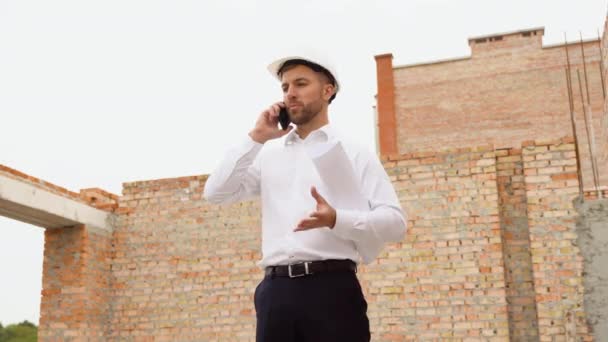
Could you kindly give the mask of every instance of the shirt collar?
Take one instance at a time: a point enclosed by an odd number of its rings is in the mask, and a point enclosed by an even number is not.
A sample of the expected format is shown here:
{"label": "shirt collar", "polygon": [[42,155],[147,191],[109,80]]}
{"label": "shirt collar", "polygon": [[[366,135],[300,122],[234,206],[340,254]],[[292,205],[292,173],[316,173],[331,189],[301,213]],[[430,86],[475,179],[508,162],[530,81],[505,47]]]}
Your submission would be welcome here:
{"label": "shirt collar", "polygon": [[[327,124],[310,133],[305,140],[312,139],[310,138],[316,139],[317,135],[324,142],[330,141],[334,139],[336,134],[334,128],[329,124]],[[298,142],[304,141],[298,135],[295,128],[286,135],[284,142],[286,146]]]}

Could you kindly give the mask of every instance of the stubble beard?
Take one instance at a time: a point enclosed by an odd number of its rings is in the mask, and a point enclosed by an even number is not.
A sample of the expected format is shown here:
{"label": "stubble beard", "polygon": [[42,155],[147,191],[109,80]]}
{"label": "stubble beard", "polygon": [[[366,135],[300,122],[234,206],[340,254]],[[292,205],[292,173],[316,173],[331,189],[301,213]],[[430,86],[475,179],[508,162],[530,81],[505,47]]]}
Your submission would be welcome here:
{"label": "stubble beard", "polygon": [[288,110],[289,115],[292,122],[297,125],[302,125],[306,124],[310,122],[321,112],[322,106],[320,100],[308,104],[295,110],[297,112],[290,111]]}

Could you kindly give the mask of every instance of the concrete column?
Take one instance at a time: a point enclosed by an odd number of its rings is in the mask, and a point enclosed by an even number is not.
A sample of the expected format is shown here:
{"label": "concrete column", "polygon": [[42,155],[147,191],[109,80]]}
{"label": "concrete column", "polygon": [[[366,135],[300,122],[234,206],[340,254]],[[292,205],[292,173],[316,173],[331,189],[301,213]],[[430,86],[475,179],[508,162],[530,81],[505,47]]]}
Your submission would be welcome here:
{"label": "concrete column", "polygon": [[608,341],[608,335],[608,221],[608,199],[598,200],[588,200],[582,203],[580,199],[574,203],[579,214],[576,227],[578,236],[577,243],[580,247],[583,258],[584,306],[588,323],[594,336],[594,341]]}

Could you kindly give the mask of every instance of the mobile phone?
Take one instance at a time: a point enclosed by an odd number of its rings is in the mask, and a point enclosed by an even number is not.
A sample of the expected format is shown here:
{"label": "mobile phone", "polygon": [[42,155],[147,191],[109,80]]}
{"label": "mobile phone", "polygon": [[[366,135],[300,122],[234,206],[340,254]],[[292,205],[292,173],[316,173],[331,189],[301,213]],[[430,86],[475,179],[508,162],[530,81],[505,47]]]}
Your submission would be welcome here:
{"label": "mobile phone", "polygon": [[288,127],[291,122],[286,108],[282,107],[281,108],[279,114],[279,123],[281,127],[283,130],[287,130]]}

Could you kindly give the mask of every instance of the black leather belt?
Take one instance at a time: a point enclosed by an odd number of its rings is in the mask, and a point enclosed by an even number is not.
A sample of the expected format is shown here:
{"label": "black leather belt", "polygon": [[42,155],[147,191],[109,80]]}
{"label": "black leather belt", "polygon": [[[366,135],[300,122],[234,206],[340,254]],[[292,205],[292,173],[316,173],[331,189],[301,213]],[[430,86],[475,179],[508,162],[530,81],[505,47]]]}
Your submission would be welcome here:
{"label": "black leather belt", "polygon": [[265,276],[289,277],[292,278],[300,277],[324,272],[341,272],[348,271],[356,273],[357,269],[356,263],[350,260],[323,260],[321,261],[300,262],[287,265],[271,266],[265,268]]}

